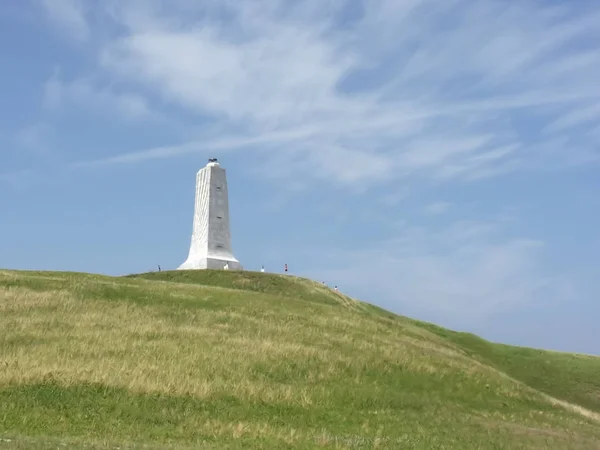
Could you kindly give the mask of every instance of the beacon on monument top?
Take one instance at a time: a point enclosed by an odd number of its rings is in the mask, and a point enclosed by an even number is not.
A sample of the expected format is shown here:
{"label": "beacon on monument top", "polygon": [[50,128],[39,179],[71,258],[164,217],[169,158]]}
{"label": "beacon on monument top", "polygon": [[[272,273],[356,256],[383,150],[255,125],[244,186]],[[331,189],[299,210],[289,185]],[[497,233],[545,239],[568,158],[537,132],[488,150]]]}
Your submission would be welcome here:
{"label": "beacon on monument top", "polygon": [[208,163],[207,166],[219,166],[218,159],[213,157],[208,159]]}

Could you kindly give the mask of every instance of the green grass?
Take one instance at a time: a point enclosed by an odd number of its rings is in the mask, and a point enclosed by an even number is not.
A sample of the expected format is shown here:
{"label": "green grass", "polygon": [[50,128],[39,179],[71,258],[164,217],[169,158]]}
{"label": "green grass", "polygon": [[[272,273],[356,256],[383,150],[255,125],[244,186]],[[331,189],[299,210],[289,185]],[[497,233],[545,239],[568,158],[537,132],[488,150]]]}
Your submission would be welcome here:
{"label": "green grass", "polygon": [[596,356],[573,354],[549,351],[491,343],[469,333],[459,333],[426,324],[426,328],[456,344],[467,351],[470,356],[486,363],[536,389],[551,396],[577,404],[594,411],[600,413],[600,382],[599,369],[600,359]]}
{"label": "green grass", "polygon": [[597,449],[600,438],[600,358],[505,346],[402,317],[331,291],[323,285],[294,277],[249,272],[217,271],[161,272],[119,278],[75,273],[0,271],[0,448],[16,449],[35,448],[137,448],[164,449],[221,448],[310,449],[314,448],[471,449]]}

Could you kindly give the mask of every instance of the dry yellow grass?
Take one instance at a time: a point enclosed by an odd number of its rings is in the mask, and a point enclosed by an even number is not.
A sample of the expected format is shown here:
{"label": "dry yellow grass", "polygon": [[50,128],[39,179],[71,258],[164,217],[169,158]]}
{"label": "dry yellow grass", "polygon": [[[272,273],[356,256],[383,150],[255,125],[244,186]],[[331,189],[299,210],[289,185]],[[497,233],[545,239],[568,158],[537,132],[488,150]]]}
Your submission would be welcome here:
{"label": "dry yellow grass", "polygon": [[[550,439],[557,448],[565,448],[571,432],[583,446],[599,437],[592,425],[597,413],[540,392],[473,357],[459,345],[405,319],[392,320],[372,314],[367,306],[317,285],[295,280],[310,301],[239,288],[253,284],[254,280],[241,280],[232,288],[130,278],[118,279],[88,275],[31,273],[0,271],[0,389],[14,397],[18,386],[53,386],[67,393],[94,384],[133,396],[131,402],[151,403],[157,398],[182,399],[161,407],[166,412],[154,419],[157,429],[118,426],[120,439],[170,442],[174,435],[182,447],[198,439],[300,447],[363,448],[433,448],[441,442],[462,442],[465,448],[477,448],[483,441],[539,447]],[[169,412],[191,402],[203,411],[195,413],[185,405],[179,413]],[[12,433],[22,435],[28,429],[12,424]],[[314,299],[321,294],[325,299],[322,304]]]}
{"label": "dry yellow grass", "polygon": [[[247,379],[252,366],[258,364],[276,365],[278,361],[311,359],[319,370],[307,373],[308,381],[324,381],[348,369],[389,371],[393,365],[417,373],[443,373],[459,370],[471,375],[479,373],[481,379],[490,382],[489,377],[500,379],[496,371],[435,342],[435,335],[428,341],[411,336],[410,327],[397,334],[387,333],[367,318],[341,318],[337,316],[318,316],[309,327],[291,320],[284,323],[263,320],[233,311],[206,311],[189,315],[185,323],[173,324],[150,307],[96,300],[92,303],[81,302],[68,290],[39,292],[24,288],[5,288],[0,291],[2,317],[0,326],[35,344],[18,348],[2,357],[5,368],[0,375],[0,384],[21,381],[31,382],[52,377],[67,383],[89,381],[127,388],[137,392],[160,392],[206,396],[215,391],[232,393],[250,398],[260,398],[273,389],[270,383]],[[298,401],[287,388],[277,388],[266,397],[270,401]],[[300,336],[314,345],[292,341],[277,341],[272,338],[286,334]],[[214,367],[219,367],[220,380],[206,380]],[[139,284],[125,283],[143,293],[145,288]],[[355,351],[368,356],[353,362]],[[306,401],[307,392],[298,392],[300,400]],[[174,297],[186,297],[185,292]],[[345,346],[349,352],[339,352]],[[197,384],[199,378],[206,381]]]}

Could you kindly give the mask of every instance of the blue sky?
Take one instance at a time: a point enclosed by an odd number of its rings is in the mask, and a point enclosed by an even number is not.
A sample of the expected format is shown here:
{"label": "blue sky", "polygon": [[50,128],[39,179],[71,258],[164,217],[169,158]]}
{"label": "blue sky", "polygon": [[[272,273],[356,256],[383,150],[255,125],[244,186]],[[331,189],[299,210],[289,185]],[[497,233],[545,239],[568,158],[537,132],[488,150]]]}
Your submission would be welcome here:
{"label": "blue sky", "polygon": [[594,2],[423,0],[194,1],[190,0],[8,0],[0,10],[0,268],[66,270],[119,274],[177,267],[187,256],[192,223],[195,173],[214,155],[228,171],[234,253],[247,269],[281,271],[287,262],[292,272],[339,286],[345,292],[393,311],[507,343],[600,354],[597,325],[600,314],[600,80],[600,14]]}

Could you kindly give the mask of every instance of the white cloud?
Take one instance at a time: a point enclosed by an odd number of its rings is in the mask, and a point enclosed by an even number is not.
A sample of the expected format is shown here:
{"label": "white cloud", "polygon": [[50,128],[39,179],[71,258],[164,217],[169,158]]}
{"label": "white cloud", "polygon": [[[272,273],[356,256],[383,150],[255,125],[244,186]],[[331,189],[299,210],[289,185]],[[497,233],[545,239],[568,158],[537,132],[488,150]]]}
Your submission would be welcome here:
{"label": "white cloud", "polygon": [[38,172],[37,174],[34,170],[28,169],[21,170],[9,173],[0,173],[0,182],[4,183],[17,190],[22,190],[30,187],[39,181],[40,178]]}
{"label": "white cloud", "polygon": [[382,205],[389,207],[397,205],[408,197],[410,193],[410,189],[405,186],[400,187],[387,192],[379,197],[378,200]]}
{"label": "white cloud", "polygon": [[596,102],[584,106],[584,105],[567,111],[545,127],[545,131],[550,132],[558,132],[566,130],[570,128],[592,123],[593,125],[600,124],[600,102]]}
{"label": "white cloud", "polygon": [[366,300],[372,298],[397,311],[409,309],[425,315],[435,313],[454,323],[472,323],[525,304],[537,298],[540,291],[551,286],[554,280],[543,275],[541,260],[544,243],[536,240],[505,236],[501,222],[456,222],[446,229],[436,230],[420,226],[410,227],[405,225],[397,236],[370,246],[344,252],[336,251],[330,261],[330,267],[316,267],[314,273],[339,285],[344,290],[362,293]]}
{"label": "white cloud", "polygon": [[[297,176],[315,176],[346,184],[417,176],[444,179],[474,179],[489,177],[527,167],[527,139],[512,125],[511,115],[523,110],[536,121],[541,113],[559,114],[600,93],[591,73],[600,67],[599,60],[586,57],[586,49],[562,49],[579,39],[598,37],[593,15],[570,18],[568,8],[537,10],[530,4],[477,3],[456,0],[444,5],[424,0],[366,2],[366,16],[339,28],[344,1],[306,2],[299,8],[275,1],[249,3],[207,2],[200,4],[179,0],[167,11],[161,1],[123,3],[113,9],[113,17],[128,31],[104,48],[98,61],[118,79],[138,82],[157,93],[164,101],[197,114],[208,114],[249,140],[281,129],[290,137],[296,127],[312,129],[312,134],[281,141],[282,147],[272,149],[270,159],[291,165],[286,169]],[[374,85],[357,75],[366,71],[384,81]]]}
{"label": "white cloud", "polygon": [[315,120],[310,115],[316,112],[323,114],[330,110],[338,110],[344,102],[334,95],[333,87],[345,70],[346,64],[336,62],[334,50],[308,32],[281,27],[279,36],[265,36],[246,43],[230,43],[220,37],[221,32],[207,25],[198,31],[159,31],[142,33],[120,40],[104,54],[104,63],[118,72],[147,83],[172,101],[199,112],[217,114],[235,122],[246,121],[268,128],[302,123],[308,119]]}
{"label": "white cloud", "polygon": [[[75,106],[113,104],[126,116],[145,116],[150,100],[119,88],[133,85],[151,93],[152,102],[203,120],[208,116],[228,139],[216,136],[210,131],[191,142],[180,142],[158,149],[135,149],[108,160],[113,163],[172,157],[191,151],[197,141],[261,153],[261,164],[271,164],[274,174],[306,181],[317,178],[351,186],[424,178],[437,181],[478,180],[546,164],[530,143],[540,138],[546,126],[554,130],[553,139],[569,135],[568,121],[593,122],[595,110],[589,104],[600,97],[600,89],[593,75],[600,70],[600,61],[588,44],[600,40],[598,13],[577,11],[574,6],[551,7],[525,2],[514,3],[416,0],[404,1],[378,0],[361,4],[364,14],[348,15],[347,0],[308,1],[297,4],[276,0],[251,2],[175,0],[108,2],[94,13],[114,22],[121,33],[113,35],[102,29],[103,43],[97,55],[98,72],[111,83],[100,86],[93,74],[69,84],[57,82],[46,89],[49,103],[69,98]],[[575,153],[563,148],[557,168],[593,162],[593,137],[587,134]],[[81,2],[63,2],[53,15],[84,25],[93,33],[100,31],[86,21]],[[280,137],[262,148],[253,144],[274,133]]]}
{"label": "white cloud", "polygon": [[116,113],[121,117],[132,119],[149,118],[152,114],[145,98],[139,95],[124,91],[117,91],[109,85],[101,86],[90,78],[81,78],[71,82],[64,82],[60,80],[58,71],[52,77],[47,80],[44,90],[44,106],[48,109],[54,110],[72,107],[101,111],[112,115]]}
{"label": "white cloud", "polygon": [[25,127],[17,131],[15,138],[16,142],[20,147],[29,151],[38,152],[45,152],[49,150],[49,140],[52,133],[52,127],[45,123],[39,122]]}
{"label": "white cloud", "polygon": [[61,30],[65,30],[72,37],[79,41],[84,41],[90,36],[90,30],[86,18],[86,3],[81,0],[41,0],[41,3],[51,21],[53,21]]}
{"label": "white cloud", "polygon": [[448,202],[436,202],[428,205],[424,207],[423,211],[427,214],[432,215],[440,215],[445,213],[451,208],[452,204]]}
{"label": "white cloud", "polygon": [[294,129],[288,132],[284,131],[278,132],[266,133],[259,136],[242,136],[238,137],[205,139],[186,142],[178,145],[153,147],[110,157],[105,157],[95,160],[83,161],[79,161],[71,163],[71,167],[92,167],[105,165],[122,164],[133,164],[150,160],[167,158],[192,153],[205,153],[217,151],[223,152],[251,147],[262,147],[276,145],[293,140],[302,138],[306,135],[310,135],[311,130]]}

